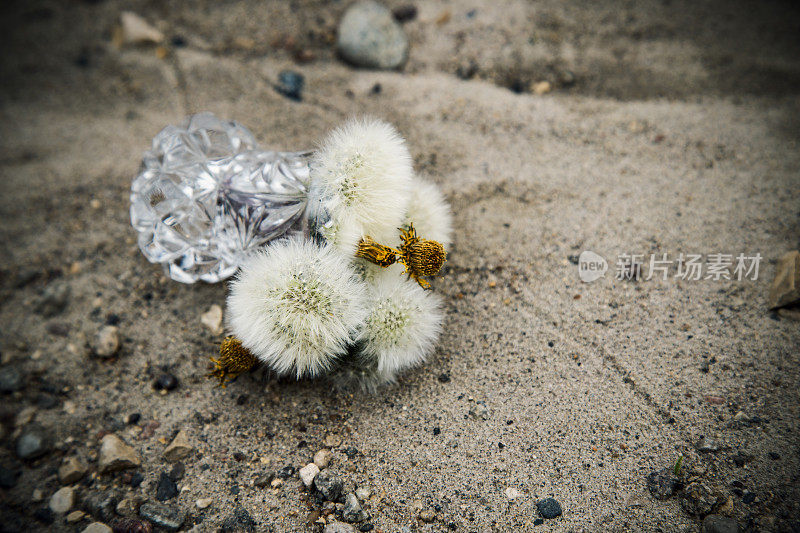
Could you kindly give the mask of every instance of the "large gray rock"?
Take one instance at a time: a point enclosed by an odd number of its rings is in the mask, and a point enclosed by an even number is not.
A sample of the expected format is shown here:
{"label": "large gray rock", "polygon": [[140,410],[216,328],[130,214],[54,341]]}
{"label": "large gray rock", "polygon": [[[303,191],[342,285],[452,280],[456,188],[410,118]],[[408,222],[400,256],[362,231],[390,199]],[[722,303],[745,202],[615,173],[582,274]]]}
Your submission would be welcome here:
{"label": "large gray rock", "polygon": [[382,69],[394,69],[404,65],[408,56],[408,39],[402,27],[397,23],[388,9],[372,0],[364,0],[351,5],[346,11],[339,25],[337,48],[342,57],[353,64],[362,67]]}

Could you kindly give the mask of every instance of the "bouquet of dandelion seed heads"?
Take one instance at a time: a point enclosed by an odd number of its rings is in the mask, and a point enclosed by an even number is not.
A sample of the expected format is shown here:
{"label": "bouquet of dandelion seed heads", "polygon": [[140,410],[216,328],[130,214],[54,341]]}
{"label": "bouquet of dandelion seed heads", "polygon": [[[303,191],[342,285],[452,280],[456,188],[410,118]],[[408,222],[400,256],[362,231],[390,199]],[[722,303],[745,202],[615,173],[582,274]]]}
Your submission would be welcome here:
{"label": "bouquet of dandelion seed heads", "polygon": [[305,378],[331,376],[336,384],[357,384],[368,389],[394,382],[399,373],[422,363],[432,351],[441,329],[443,315],[441,298],[427,289],[431,284],[424,278],[436,275],[447,257],[444,247],[450,245],[451,217],[448,204],[436,186],[415,176],[405,142],[390,124],[371,119],[353,120],[329,134],[313,157],[310,169],[308,216],[309,232],[274,241],[246,261],[231,284],[227,304],[227,325],[231,334],[223,343],[211,374],[224,386],[227,380],[262,363],[277,374]]}

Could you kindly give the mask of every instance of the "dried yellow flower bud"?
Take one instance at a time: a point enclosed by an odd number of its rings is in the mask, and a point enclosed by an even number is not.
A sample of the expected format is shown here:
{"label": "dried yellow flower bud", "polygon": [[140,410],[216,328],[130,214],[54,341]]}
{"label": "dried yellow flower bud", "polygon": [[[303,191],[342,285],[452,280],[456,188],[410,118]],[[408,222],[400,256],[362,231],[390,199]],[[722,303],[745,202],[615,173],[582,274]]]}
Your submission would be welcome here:
{"label": "dried yellow flower bud", "polygon": [[241,341],[232,336],[227,336],[220,345],[220,355],[219,359],[211,358],[212,368],[206,377],[219,379],[219,386],[225,387],[228,381],[235,379],[240,374],[252,370],[258,363],[256,357],[246,348],[242,345]]}

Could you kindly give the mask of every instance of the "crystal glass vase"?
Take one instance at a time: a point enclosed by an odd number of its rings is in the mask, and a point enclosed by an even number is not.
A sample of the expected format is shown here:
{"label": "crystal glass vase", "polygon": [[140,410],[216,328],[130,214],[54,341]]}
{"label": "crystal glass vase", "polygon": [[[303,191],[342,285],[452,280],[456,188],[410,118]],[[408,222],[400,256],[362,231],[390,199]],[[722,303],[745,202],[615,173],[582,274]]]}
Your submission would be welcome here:
{"label": "crystal glass vase", "polygon": [[309,163],[311,152],[275,152],[261,149],[251,132],[236,122],[221,120],[208,113],[190,116],[182,126],[168,126],[153,139],[152,147],[144,156],[139,174],[133,181],[131,191],[131,223],[138,233],[138,246],[150,262],[162,264],[170,278],[185,283],[193,283],[199,280],[214,283],[233,275],[245,257],[269,241],[291,232],[307,231],[306,211],[309,182]]}

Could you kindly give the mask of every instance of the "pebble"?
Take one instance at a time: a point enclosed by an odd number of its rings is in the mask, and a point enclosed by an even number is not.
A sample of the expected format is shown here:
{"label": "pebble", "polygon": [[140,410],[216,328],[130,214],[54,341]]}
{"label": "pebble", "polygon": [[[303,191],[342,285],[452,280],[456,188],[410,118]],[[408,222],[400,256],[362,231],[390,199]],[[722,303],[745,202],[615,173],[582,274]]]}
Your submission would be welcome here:
{"label": "pebble", "polygon": [[206,312],[201,315],[201,324],[208,328],[213,335],[220,335],[223,331],[222,321],[223,319],[223,309],[217,304],[213,304]]}
{"label": "pebble", "polygon": [[117,500],[115,493],[111,491],[96,491],[83,498],[84,508],[96,517],[106,521],[115,519]]}
{"label": "pebble", "polygon": [[429,523],[434,521],[436,517],[435,512],[431,509],[425,509],[419,513],[418,518],[423,521]]}
{"label": "pebble", "polygon": [[75,502],[75,493],[72,487],[62,487],[51,496],[49,503],[50,510],[57,514],[65,514],[72,508]]}
{"label": "pebble", "polygon": [[702,437],[699,441],[696,447],[699,452],[704,453],[717,453],[720,449],[720,444],[716,441],[712,439],[707,437]]}
{"label": "pebble", "polygon": [[392,14],[397,21],[402,23],[410,21],[416,18],[418,13],[418,10],[416,6],[412,4],[406,4],[398,7],[392,10]]}
{"label": "pebble", "polygon": [[352,525],[342,522],[334,522],[326,525],[322,533],[357,533],[357,531]]}
{"label": "pebble", "polygon": [[186,513],[180,509],[152,502],[146,502],[140,506],[139,511],[140,516],[150,521],[157,526],[161,527],[170,531],[175,531],[179,529],[183,523],[186,517]]}
{"label": "pebble", "polygon": [[282,70],[278,76],[278,81],[274,89],[279,93],[294,101],[302,101],[302,91],[304,87],[304,79],[303,75],[292,70]]}
{"label": "pebble", "polygon": [[256,532],[256,523],[246,509],[240,506],[238,506],[233,512],[233,513],[223,520],[221,527],[222,532]]}
{"label": "pebble", "polygon": [[106,358],[115,355],[118,351],[120,346],[119,331],[116,326],[107,325],[100,328],[93,340],[91,347],[93,353],[100,357]]}
{"label": "pebble", "polygon": [[103,523],[99,522],[93,522],[83,529],[82,533],[113,533],[113,531],[110,527]]}
{"label": "pebble", "polygon": [[470,407],[468,412],[468,416],[473,419],[478,420],[487,420],[489,417],[489,413],[488,409],[483,401],[478,401]]}
{"label": "pebble", "polygon": [[159,43],[163,41],[164,37],[163,33],[151,25],[139,15],[128,11],[123,11],[120,16],[121,32],[120,36],[122,44],[132,44]]}
{"label": "pebble", "polygon": [[117,514],[128,517],[135,517],[138,513],[138,508],[141,501],[131,498],[122,498],[117,504],[115,508]]}
{"label": "pebble", "polygon": [[522,494],[519,490],[514,487],[509,487],[505,490],[505,493],[506,497],[510,500],[514,500],[520,497]]}
{"label": "pebble", "polygon": [[329,448],[335,448],[341,445],[341,437],[331,434],[327,434],[324,439],[324,445]]}
{"label": "pebble", "polygon": [[16,486],[20,471],[16,469],[4,466],[0,466],[0,488],[8,489],[12,488]]}
{"label": "pebble", "polygon": [[188,435],[185,430],[180,430],[164,451],[164,458],[171,462],[176,462],[188,456],[194,449],[189,440]]}
{"label": "pebble", "polygon": [[159,375],[154,382],[154,388],[157,390],[161,390],[170,391],[175,389],[179,385],[178,380],[175,376],[170,373],[164,373]]}
{"label": "pebble", "polygon": [[360,487],[356,489],[355,493],[359,500],[363,502],[369,500],[372,494],[371,490],[365,487]]}
{"label": "pebble", "polygon": [[372,0],[363,0],[353,4],[346,10],[338,27],[337,49],[344,59],[360,67],[384,69],[394,69],[403,65],[407,60],[409,43],[406,34],[387,8]]}
{"label": "pebble", "polygon": [[278,478],[274,478],[270,483],[270,487],[274,489],[280,488],[283,484],[284,483],[282,479]]}
{"label": "pebble", "polygon": [[98,462],[98,472],[105,473],[139,467],[141,463],[141,461],[136,451],[115,435],[109,434],[102,438]]}
{"label": "pebble", "polygon": [[263,488],[269,485],[273,479],[273,476],[265,474],[263,474],[256,477],[253,482],[253,485],[258,488]]}
{"label": "pebble", "polygon": [[739,529],[737,522],[731,518],[714,514],[710,514],[704,519],[702,525],[702,533],[738,533]]}
{"label": "pebble", "polygon": [[543,518],[548,519],[556,518],[562,514],[562,508],[559,502],[553,498],[547,498],[538,501],[536,504],[537,509],[539,513]]}
{"label": "pebble", "polygon": [[331,451],[327,449],[321,449],[314,455],[313,462],[317,467],[321,470],[327,467],[330,463],[333,455]]}
{"label": "pebble", "polygon": [[339,500],[342,494],[343,489],[343,485],[342,481],[326,472],[318,473],[314,479],[314,486],[320,493],[325,500],[335,502]]}
{"label": "pebble", "polygon": [[55,281],[50,283],[46,286],[38,303],[36,310],[42,315],[46,317],[51,317],[56,315],[63,311],[67,304],[71,293],[70,287],[66,282],[60,281]]}
{"label": "pebble", "polygon": [[168,475],[172,480],[177,482],[183,478],[185,474],[185,465],[181,462],[177,462],[179,463],[174,464]]}
{"label": "pebble", "polygon": [[795,250],[784,254],[779,260],[775,272],[775,277],[770,289],[768,299],[768,308],[773,309],[790,305],[800,302],[800,251]]}
{"label": "pebble", "polygon": [[301,479],[303,483],[306,487],[310,487],[319,473],[320,473],[320,468],[314,463],[310,463],[300,469],[299,474]]}
{"label": "pebble", "polygon": [[196,500],[196,502],[195,503],[198,509],[205,509],[211,506],[213,502],[213,498],[203,498]]}
{"label": "pebble", "polygon": [[367,519],[368,515],[362,508],[357,496],[353,493],[348,493],[345,498],[344,507],[342,511],[342,517],[349,522],[359,522]]}
{"label": "pebble", "polygon": [[712,492],[705,484],[698,482],[694,482],[687,486],[681,499],[681,504],[685,511],[691,515],[704,516],[710,513],[717,501],[716,497]]}
{"label": "pebble", "polygon": [[665,500],[673,496],[680,486],[680,480],[675,476],[672,468],[665,468],[661,470],[652,472],[647,476],[646,481],[647,487],[653,497],[660,500]]}
{"label": "pebble", "polygon": [[67,523],[76,523],[83,519],[87,514],[80,510],[76,510],[69,513],[66,517]]}
{"label": "pebble", "polygon": [[62,484],[71,484],[77,482],[85,476],[88,470],[87,467],[78,457],[71,456],[64,459],[58,470],[58,475],[59,479]]}
{"label": "pebble", "polygon": [[549,93],[552,89],[552,84],[548,81],[541,81],[533,84],[531,88],[532,92],[537,95],[543,95]]}
{"label": "pebble", "polygon": [[10,366],[5,366],[0,369],[0,393],[7,394],[21,390],[23,386],[23,380],[22,375],[17,368]]}
{"label": "pebble", "polygon": [[170,478],[168,474],[162,472],[159,477],[159,480],[157,485],[156,498],[160,501],[165,501],[176,497],[179,493],[176,483]]}
{"label": "pebble", "polygon": [[26,427],[16,441],[16,453],[18,457],[24,460],[33,460],[46,454],[50,451],[51,447],[49,440],[43,428],[35,424]]}

